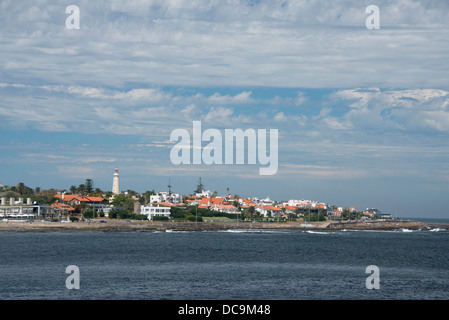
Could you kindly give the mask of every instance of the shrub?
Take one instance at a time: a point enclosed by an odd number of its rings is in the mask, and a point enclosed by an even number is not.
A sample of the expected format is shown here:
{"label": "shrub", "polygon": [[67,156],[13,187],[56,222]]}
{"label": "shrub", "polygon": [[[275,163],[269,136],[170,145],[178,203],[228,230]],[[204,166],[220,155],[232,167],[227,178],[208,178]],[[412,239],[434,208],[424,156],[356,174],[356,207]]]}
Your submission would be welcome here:
{"label": "shrub", "polygon": [[196,221],[201,222],[203,221],[203,218],[200,216],[196,217],[196,215],[189,215],[185,218],[187,218],[187,220],[194,222]]}
{"label": "shrub", "polygon": [[166,216],[156,216],[152,217],[153,221],[167,221],[170,219]]}

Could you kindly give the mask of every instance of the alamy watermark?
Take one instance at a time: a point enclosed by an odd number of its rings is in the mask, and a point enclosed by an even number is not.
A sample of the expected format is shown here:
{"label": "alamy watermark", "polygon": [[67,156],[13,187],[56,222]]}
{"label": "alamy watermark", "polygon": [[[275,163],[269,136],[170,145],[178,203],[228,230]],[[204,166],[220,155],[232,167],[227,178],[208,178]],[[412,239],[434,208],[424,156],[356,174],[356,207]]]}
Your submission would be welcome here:
{"label": "alamy watermark", "polygon": [[[224,149],[223,146],[223,136],[220,130],[216,129],[206,129],[203,133],[201,127],[201,121],[193,121],[192,137],[186,129],[179,128],[172,131],[170,140],[177,143],[173,146],[170,152],[170,159],[173,164],[219,164],[258,164],[266,167],[259,167],[259,175],[275,175],[278,169],[278,129],[269,129],[269,154],[267,154],[267,129],[247,129],[244,131],[241,129],[224,129]],[[247,143],[246,163],[245,161],[245,139]],[[207,145],[203,146],[203,142],[209,142]]]}
{"label": "alamy watermark", "polygon": [[366,7],[365,12],[370,15],[366,18],[365,23],[366,28],[371,30],[374,29],[380,29],[380,11],[378,6],[374,5],[368,5],[370,6]]}
{"label": "alamy watermark", "polygon": [[[380,11],[378,6],[374,5],[370,5],[365,8],[365,13],[370,15],[366,18],[365,23],[366,28],[371,30],[374,29],[380,29]],[[67,29],[80,29],[80,8],[76,5],[70,5],[66,7],[65,13],[70,14],[66,19],[65,24]]]}
{"label": "alamy watermark", "polygon": [[70,5],[66,7],[66,14],[70,14],[66,19],[66,28],[69,29],[80,29],[80,10],[78,6],[74,5]]}
{"label": "alamy watermark", "polygon": [[366,279],[365,284],[366,288],[371,290],[372,289],[380,289],[380,271],[378,266],[374,265],[369,265],[371,266],[366,267],[365,273],[370,274]]}
{"label": "alamy watermark", "polygon": [[70,265],[66,267],[65,273],[70,274],[66,279],[66,288],[70,290],[71,289],[80,289],[80,273],[79,268],[75,265]]}

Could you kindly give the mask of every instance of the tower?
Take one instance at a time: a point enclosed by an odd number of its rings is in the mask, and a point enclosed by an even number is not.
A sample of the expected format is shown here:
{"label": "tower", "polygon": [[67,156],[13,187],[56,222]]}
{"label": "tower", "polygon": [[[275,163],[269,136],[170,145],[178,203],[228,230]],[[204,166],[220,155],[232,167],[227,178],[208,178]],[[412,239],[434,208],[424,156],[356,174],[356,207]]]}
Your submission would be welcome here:
{"label": "tower", "polygon": [[169,191],[169,197],[171,194],[171,188],[172,186],[170,182],[170,178],[169,180],[169,183],[167,187],[169,188],[168,191],[169,189],[168,193]]}
{"label": "tower", "polygon": [[113,182],[112,193],[115,194],[120,194],[119,179],[119,177],[118,168],[115,168],[115,171],[113,177]]}

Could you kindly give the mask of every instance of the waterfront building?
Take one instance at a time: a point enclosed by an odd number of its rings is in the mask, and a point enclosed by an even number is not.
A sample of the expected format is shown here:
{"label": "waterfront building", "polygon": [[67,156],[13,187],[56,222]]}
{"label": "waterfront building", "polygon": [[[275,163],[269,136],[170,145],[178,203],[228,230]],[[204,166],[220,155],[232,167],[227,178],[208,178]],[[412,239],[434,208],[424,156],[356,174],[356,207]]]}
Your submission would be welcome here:
{"label": "waterfront building", "polygon": [[224,198],[202,198],[200,203],[198,207],[200,208],[209,209],[211,206],[224,204]]}
{"label": "waterfront building", "polygon": [[235,206],[231,205],[220,204],[216,204],[210,207],[211,212],[212,211],[215,211],[220,212],[232,214],[238,214],[241,212]]}
{"label": "waterfront building", "polygon": [[151,206],[146,206],[142,205],[140,209],[140,214],[145,215],[146,215],[148,220],[152,220],[156,216],[162,216],[169,217],[171,208],[170,207],[162,206],[156,205],[158,206],[149,205]]}
{"label": "waterfront building", "polygon": [[160,192],[158,193],[150,196],[150,203],[165,202],[169,202],[174,204],[183,202],[183,198],[182,195],[173,193],[165,192]]}
{"label": "waterfront building", "polygon": [[54,217],[55,213],[55,209],[50,206],[31,202],[31,198],[27,198],[26,203],[24,203],[24,199],[20,198],[16,201],[15,198],[10,198],[8,204],[7,198],[3,197],[0,200],[0,217],[5,219],[9,218],[18,219],[41,218],[50,218]]}

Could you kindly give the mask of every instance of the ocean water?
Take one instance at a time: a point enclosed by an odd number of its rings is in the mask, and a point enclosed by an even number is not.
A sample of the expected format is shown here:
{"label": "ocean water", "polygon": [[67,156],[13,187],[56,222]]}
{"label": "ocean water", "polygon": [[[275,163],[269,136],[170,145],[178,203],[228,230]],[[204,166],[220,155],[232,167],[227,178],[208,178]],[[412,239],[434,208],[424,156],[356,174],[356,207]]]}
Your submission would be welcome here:
{"label": "ocean water", "polygon": [[[241,231],[215,232],[161,232],[149,233],[69,232],[28,233],[0,232],[0,299],[44,299],[111,300],[115,299],[138,300],[178,300],[220,299],[270,300],[407,299],[449,299],[449,231],[388,232],[364,231],[309,232],[303,231],[255,231],[248,232]],[[372,264],[379,267],[380,289],[367,289],[365,282],[369,275],[365,269]],[[65,286],[68,275],[65,268],[72,264],[79,268],[80,289],[69,289]]]}

